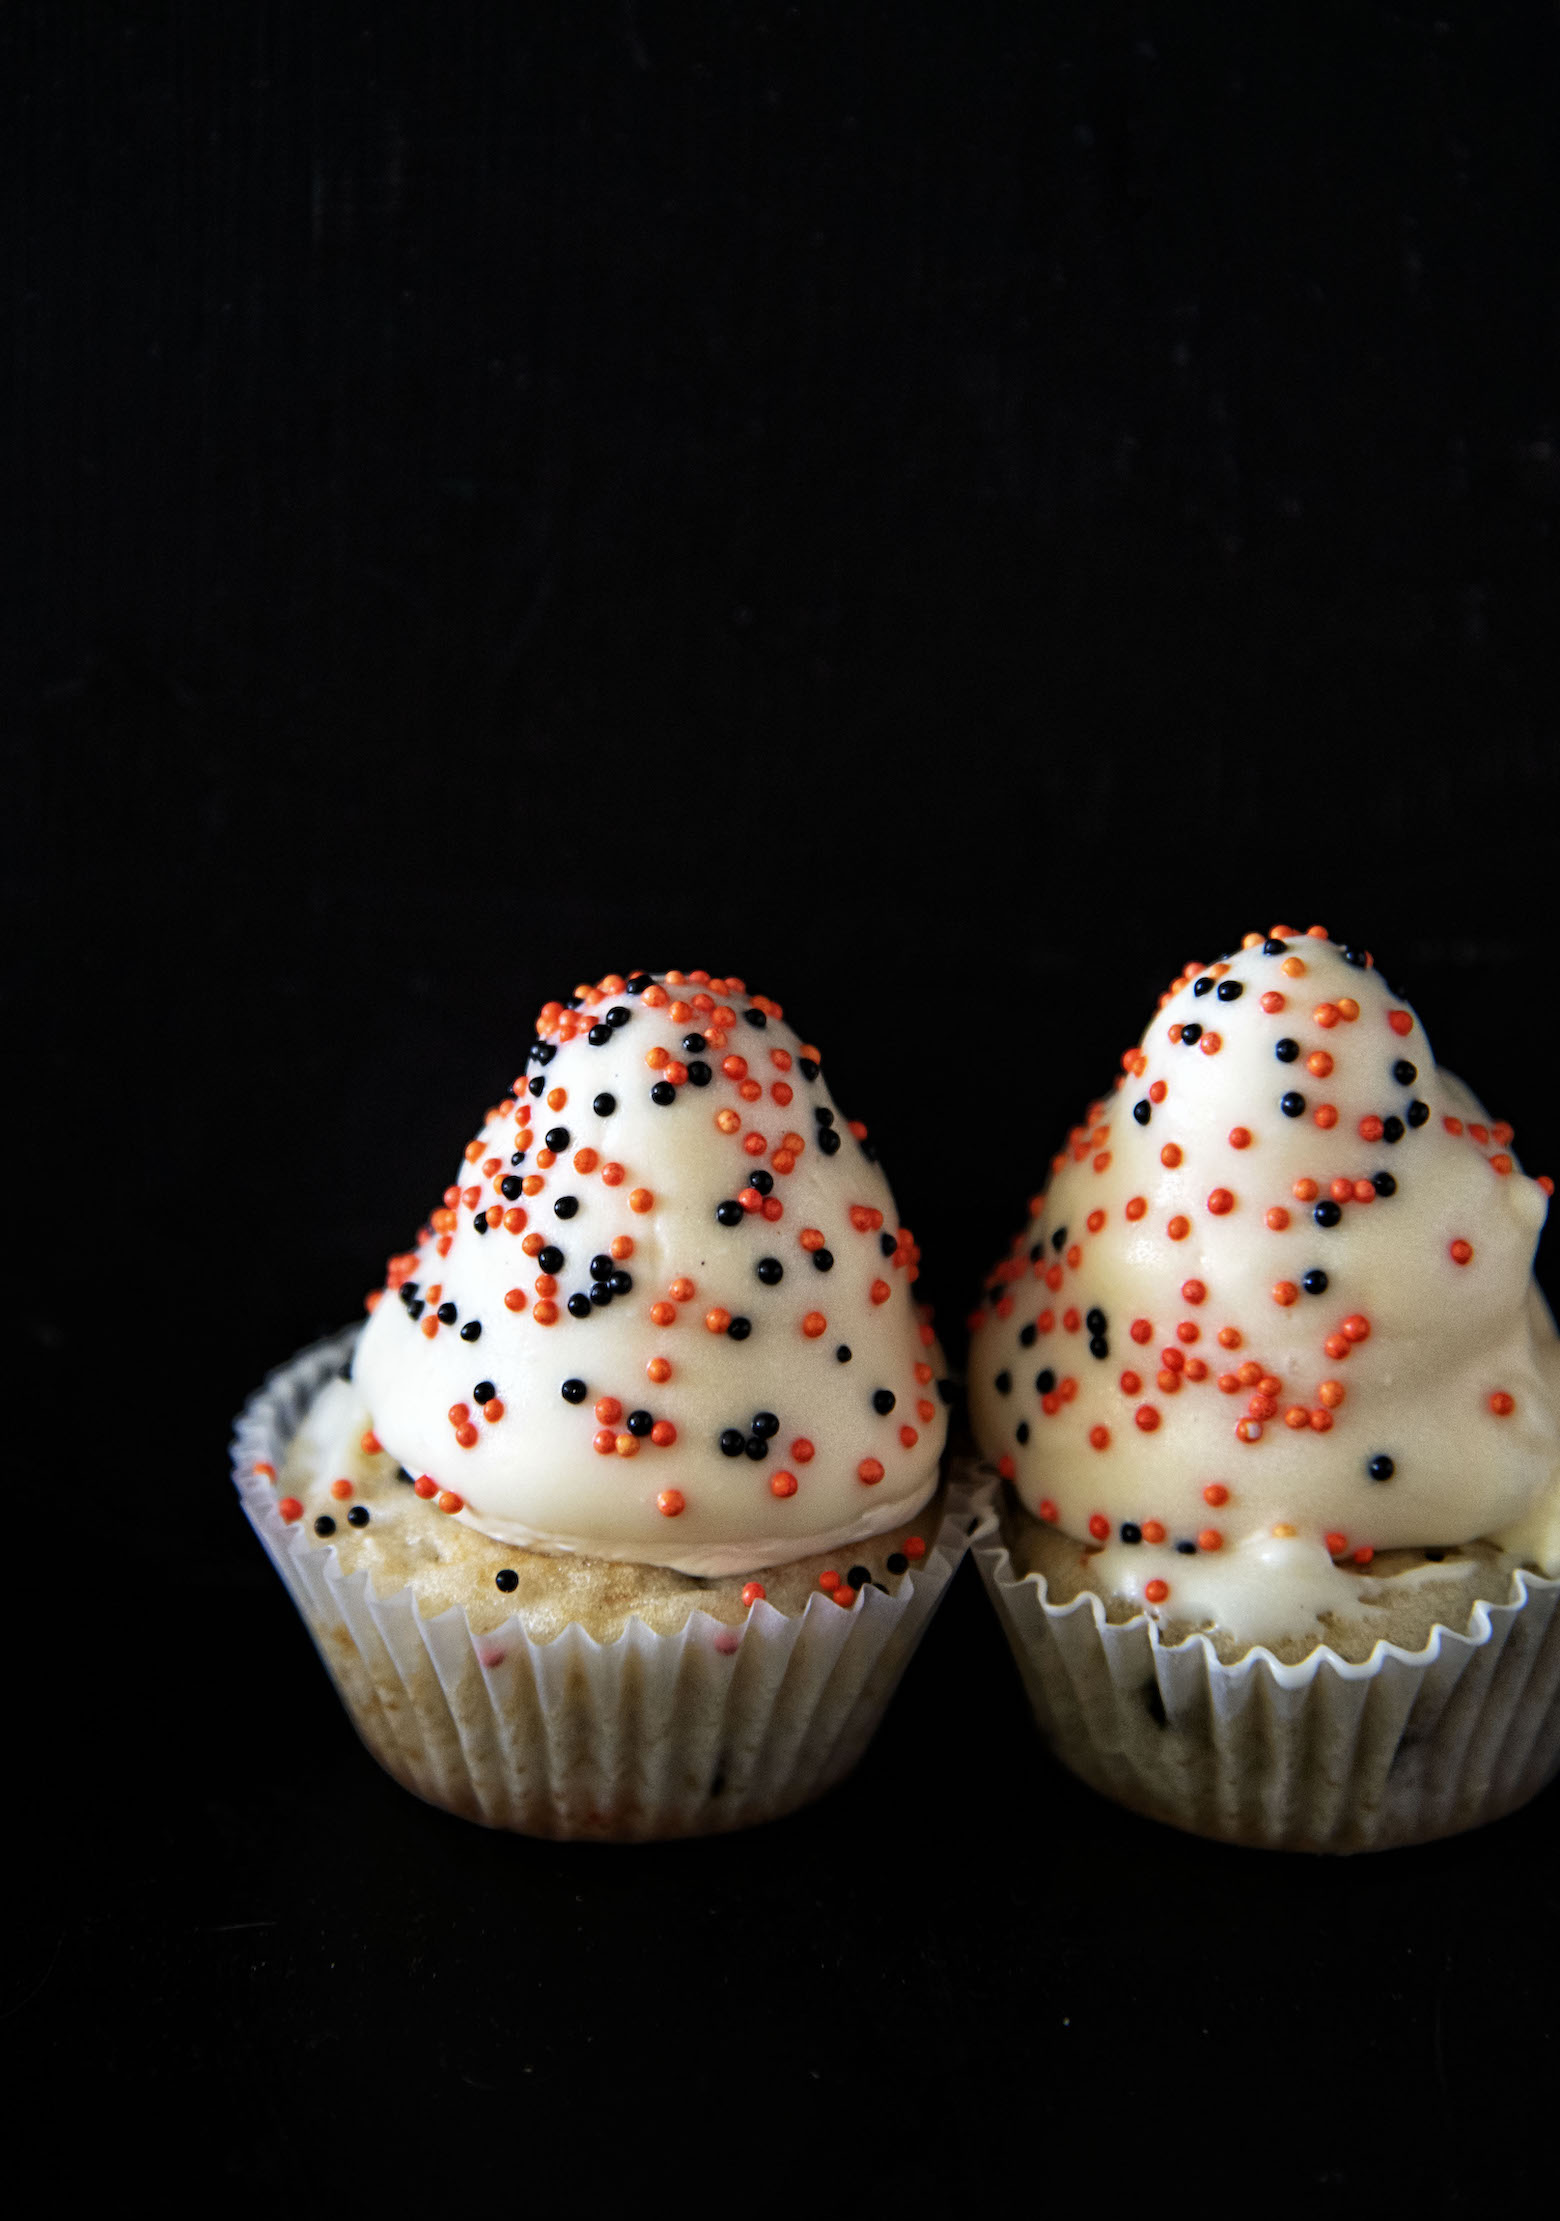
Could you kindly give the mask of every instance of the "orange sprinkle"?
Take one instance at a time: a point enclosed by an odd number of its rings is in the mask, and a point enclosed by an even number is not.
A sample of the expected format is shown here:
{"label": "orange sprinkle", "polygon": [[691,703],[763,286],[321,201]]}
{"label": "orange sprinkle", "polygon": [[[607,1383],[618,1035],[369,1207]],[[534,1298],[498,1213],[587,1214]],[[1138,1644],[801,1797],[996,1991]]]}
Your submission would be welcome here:
{"label": "orange sprinkle", "polygon": [[434,1497],[438,1492],[438,1483],[431,1477],[425,1474],[418,1478],[414,1484],[414,1493],[421,1499],[426,1501]]}
{"label": "orange sprinkle", "polygon": [[1160,1162],[1168,1168],[1175,1168],[1182,1162],[1183,1152],[1178,1144],[1168,1143],[1160,1151]]}
{"label": "orange sprinkle", "polygon": [[330,1495],[339,1500],[344,1500],[353,1494],[353,1484],[350,1479],[338,1478],[330,1483]]}
{"label": "orange sprinkle", "polygon": [[1199,1532],[1197,1539],[1199,1548],[1207,1552],[1216,1552],[1223,1548],[1223,1536],[1219,1530],[1209,1527]]}
{"label": "orange sprinkle", "polygon": [[505,1407],[501,1399],[495,1398],[490,1399],[482,1408],[483,1419],[488,1423],[496,1423],[504,1417]]}
{"label": "orange sprinkle", "polygon": [[857,1466],[857,1477],[864,1485],[875,1486],[883,1479],[885,1469],[877,1459],[871,1457],[863,1459]]}
{"label": "orange sprinkle", "polygon": [[1470,1262],[1474,1254],[1473,1246],[1464,1239],[1458,1238],[1449,1243],[1449,1253],[1454,1261],[1461,1266]]}
{"label": "orange sprinkle", "polygon": [[663,1419],[655,1422],[650,1431],[649,1439],[656,1447],[666,1447],[677,1440],[677,1430],[673,1422]]}
{"label": "orange sprinkle", "polygon": [[[685,1508],[686,1499],[680,1491],[674,1488],[660,1492],[657,1497],[657,1506],[662,1515],[672,1517],[679,1515]],[[645,999],[649,1000],[648,991]]]}
{"label": "orange sprinkle", "polygon": [[872,1282],[869,1292],[871,1302],[875,1305],[880,1305],[888,1300],[892,1292],[889,1284],[879,1279]]}
{"label": "orange sprinkle", "polygon": [[638,1439],[629,1432],[621,1432],[616,1435],[614,1443],[615,1454],[620,1457],[629,1458],[638,1454],[640,1446]]}
{"label": "orange sprinkle", "polygon": [[1260,1007],[1268,1014],[1276,1014],[1286,1007],[1286,998],[1281,992],[1269,990],[1260,997]]}
{"label": "orange sprinkle", "polygon": [[815,1447],[808,1438],[800,1437],[794,1440],[790,1447],[790,1454],[796,1463],[803,1464],[810,1463],[815,1454]]}
{"label": "orange sprinkle", "polygon": [[436,1500],[439,1509],[448,1514],[456,1513],[464,1508],[464,1500],[457,1492],[442,1489],[438,1494]]}
{"label": "orange sprinkle", "polygon": [[626,1176],[624,1166],[614,1161],[609,1161],[602,1166],[600,1175],[604,1185],[611,1187],[619,1186]]}
{"label": "orange sprinkle", "polygon": [[547,1093],[546,1100],[549,1108],[555,1111],[562,1110],[566,1105],[568,1098],[567,1090],[562,1087],[555,1087]]}
{"label": "orange sprinkle", "polygon": [[1145,1433],[1157,1430],[1160,1424],[1160,1414],[1156,1407],[1146,1404],[1139,1407],[1134,1415],[1136,1426]]}
{"label": "orange sprinkle", "polygon": [[646,1375],[653,1383],[662,1384],[671,1377],[673,1368],[669,1360],[661,1355],[649,1360],[646,1367]]}
{"label": "orange sprinkle", "polygon": [[653,1192],[645,1188],[637,1188],[630,1193],[628,1200],[630,1209],[639,1214],[647,1213],[653,1208],[654,1200]]}
{"label": "orange sprinkle", "polygon": [[1220,1187],[1212,1190],[1207,1199],[1207,1210],[1214,1215],[1227,1215],[1235,1206],[1235,1195],[1226,1188]]}
{"label": "orange sprinkle", "polygon": [[288,1496],[279,1500],[277,1507],[279,1513],[283,1520],[291,1525],[303,1516],[304,1506],[298,1499]]}
{"label": "orange sprinkle", "polygon": [[557,1321],[558,1313],[556,1305],[550,1301],[544,1300],[536,1302],[532,1308],[532,1316],[540,1325],[551,1325]]}
{"label": "orange sprinkle", "polygon": [[819,1311],[809,1311],[802,1320],[802,1332],[807,1338],[815,1339],[821,1336],[827,1329],[827,1316]]}
{"label": "orange sprinkle", "polygon": [[1102,1451],[1108,1447],[1111,1439],[1109,1428],[1103,1425],[1097,1425],[1090,1429],[1089,1439],[1091,1446],[1098,1451]]}
{"label": "orange sprinkle", "polygon": [[662,1328],[670,1327],[675,1324],[677,1315],[675,1305],[670,1302],[662,1300],[653,1304],[650,1308],[649,1315],[651,1322]]}
{"label": "orange sprinkle", "polygon": [[1167,1599],[1170,1593],[1169,1584],[1161,1578],[1154,1578],[1147,1582],[1144,1591],[1145,1598],[1150,1602],[1159,1603]]}
{"label": "orange sprinkle", "polygon": [[696,1292],[695,1282],[687,1276],[679,1276],[668,1286],[668,1294],[675,1303],[684,1303],[692,1300]]}
{"label": "orange sprinkle", "polygon": [[732,1314],[723,1307],[715,1306],[706,1311],[704,1318],[704,1324],[707,1330],[716,1334],[725,1333],[730,1326]]}
{"label": "orange sprinkle", "polygon": [[1297,1201],[1310,1202],[1315,1200],[1319,1192],[1318,1184],[1314,1179],[1304,1178],[1293,1183],[1292,1194]]}
{"label": "orange sprinkle", "polygon": [[1232,1326],[1225,1326],[1219,1330],[1217,1337],[1219,1344],[1226,1349],[1236,1349],[1242,1345],[1243,1338],[1240,1330]]}
{"label": "orange sprinkle", "polygon": [[1176,1215],[1169,1220],[1166,1231],[1169,1238],[1176,1241],[1186,1238],[1190,1231],[1190,1221],[1184,1216]]}
{"label": "orange sprinkle", "polygon": [[1294,978],[1303,977],[1307,968],[1303,960],[1294,956],[1285,959],[1280,968],[1285,975]]}
{"label": "orange sprinkle", "polygon": [[1168,1092],[1167,1085],[1162,1079],[1151,1084],[1148,1091],[1151,1102],[1157,1105],[1164,1101]]}
{"label": "orange sprinkle", "polygon": [[1497,1390],[1488,1397],[1489,1410],[1497,1416],[1508,1416],[1515,1408],[1515,1400],[1508,1392]]}
{"label": "orange sprinkle", "polygon": [[1345,1401],[1347,1392],[1343,1384],[1334,1380],[1326,1380],[1320,1384],[1317,1392],[1321,1404],[1330,1409],[1338,1407]]}
{"label": "orange sprinkle", "polygon": [[1139,1195],[1128,1200],[1125,1206],[1125,1216],[1130,1221],[1135,1222],[1141,1219],[1145,1214],[1147,1207],[1146,1199]]}
{"label": "orange sprinkle", "polygon": [[1366,1317],[1356,1313],[1343,1322],[1342,1333],[1351,1343],[1368,1340],[1371,1330],[1370,1323]]}
{"label": "orange sprinkle", "polygon": [[769,1483],[771,1494],[778,1498],[787,1498],[795,1494],[799,1485],[795,1476],[788,1471],[778,1471],[772,1477]]}

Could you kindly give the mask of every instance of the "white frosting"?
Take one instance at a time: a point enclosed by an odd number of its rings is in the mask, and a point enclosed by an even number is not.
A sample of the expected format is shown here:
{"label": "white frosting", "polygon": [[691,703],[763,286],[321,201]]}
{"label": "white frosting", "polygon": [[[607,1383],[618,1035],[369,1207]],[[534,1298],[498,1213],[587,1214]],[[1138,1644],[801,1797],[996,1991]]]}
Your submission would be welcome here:
{"label": "white frosting", "polygon": [[[706,975],[668,973],[644,997],[613,975],[576,1011],[549,1004],[537,1026],[548,1063],[531,1062],[513,1100],[491,1110],[460,1166],[454,1194],[392,1270],[355,1354],[354,1375],[384,1449],[461,1500],[456,1515],[499,1541],[723,1575],[864,1541],[913,1513],[934,1493],[947,1423],[937,1385],[941,1356],[912,1295],[917,1253],[884,1177],[836,1107],[815,1060],[773,1004]],[[633,1247],[612,1261],[633,1286],[579,1318],[566,1305],[600,1283],[590,1264],[616,1242]],[[536,1236],[564,1254],[542,1290]],[[751,1324],[746,1338],[705,1325],[711,1311]],[[670,1443],[633,1430],[643,1415],[676,1434]],[[742,1200],[738,1224],[720,1224],[716,1207]],[[544,1136],[561,1127],[569,1137],[550,1160]],[[734,1457],[719,1446],[728,1429],[745,1445]],[[564,1400],[564,1381],[584,1382],[583,1400]],[[764,1413],[778,1423],[767,1437],[752,1422]],[[652,1086],[673,1087],[671,1103],[652,1100]],[[833,1155],[819,1141],[824,1130],[840,1136]],[[767,1173],[768,1197],[749,1183]],[[535,1192],[504,1194],[519,1179]]]}
{"label": "white frosting", "polygon": [[[1192,966],[1174,985],[1108,1101],[1091,1106],[991,1287],[969,1360],[976,1436],[1031,1510],[1081,1540],[1109,1544],[1111,1583],[1169,1618],[1206,1615],[1251,1641],[1306,1632],[1318,1612],[1343,1603],[1333,1562],[1368,1563],[1372,1551],[1493,1539],[1553,1572],[1560,1570],[1560,1342],[1530,1270],[1547,1197],[1515,1164],[1509,1138],[1454,1076],[1437,1069],[1420,1023],[1377,973],[1308,935],[1269,955],[1259,942],[1210,970]],[[1397,1184],[1391,1195],[1354,1189],[1382,1173]],[[1306,1274],[1321,1271],[1326,1288],[1306,1293]]]}

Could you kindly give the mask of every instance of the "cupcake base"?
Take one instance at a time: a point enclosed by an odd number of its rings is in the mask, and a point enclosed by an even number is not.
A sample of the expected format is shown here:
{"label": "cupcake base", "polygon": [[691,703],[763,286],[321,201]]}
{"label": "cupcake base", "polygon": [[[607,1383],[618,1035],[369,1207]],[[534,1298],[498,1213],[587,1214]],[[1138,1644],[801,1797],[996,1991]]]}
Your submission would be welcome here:
{"label": "cupcake base", "polygon": [[1168,1646],[1146,1615],[1115,1625],[1091,1591],[1053,1605],[1042,1573],[1019,1576],[995,1519],[971,1541],[975,1561],[1009,1638],[1042,1732],[1061,1761],[1100,1792],[1150,1817],[1196,1834],[1264,1848],[1343,1853],[1428,1841],[1482,1825],[1522,1806],[1560,1772],[1560,1581],[1518,1570],[1508,1602],[1476,1602],[1465,1631],[1436,1627],[1425,1649],[1411,1652],[1383,1640],[1363,1662],[1346,1661],[1324,1647],[1291,1664],[1258,1647],[1226,1665],[1200,1634]]}
{"label": "cupcake base", "polygon": [[867,1744],[972,1535],[995,1530],[988,1486],[965,1479],[948,1488],[938,1538],[892,1594],[866,1587],[848,1610],[820,1592],[794,1615],[759,1600],[738,1629],[695,1609],[675,1633],[656,1633],[635,1617],[613,1641],[599,1642],[576,1623],[546,1641],[532,1640],[517,1617],[478,1634],[460,1605],[424,1618],[408,1588],[377,1596],[366,1570],[343,1576],[334,1553],[282,1521],[267,1466],[279,1470],[310,1401],[351,1351],[357,1328],[303,1353],[270,1379],[241,1415],[233,1446],[234,1476],[245,1511],[287,1586],[364,1744],[394,1778],[424,1800],[482,1824],[543,1837],[629,1841],[724,1832],[781,1816],[820,1795],[849,1771]]}

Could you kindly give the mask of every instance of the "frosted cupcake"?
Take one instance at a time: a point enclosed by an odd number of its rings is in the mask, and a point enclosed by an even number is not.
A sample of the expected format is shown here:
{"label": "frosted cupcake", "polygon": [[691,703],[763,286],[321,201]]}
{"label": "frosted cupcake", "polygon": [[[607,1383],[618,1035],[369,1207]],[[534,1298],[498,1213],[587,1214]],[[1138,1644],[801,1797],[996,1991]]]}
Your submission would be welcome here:
{"label": "frosted cupcake", "polygon": [[675,972],[610,976],[546,1007],[513,1097],[488,1109],[438,1207],[371,1297],[368,1326],[304,1356],[264,1390],[242,1420],[234,1463],[245,1506],[285,1577],[364,1741],[391,1773],[423,1797],[482,1822],[542,1834],[641,1837],[720,1830],[775,1816],[829,1787],[858,1757],[962,1552],[972,1506],[940,1480],[946,1425],[934,1329],[913,1293],[919,1255],[861,1125],[843,1119],[823,1079],[820,1053],[738,979]]}
{"label": "frosted cupcake", "polygon": [[1342,1850],[1424,1839],[1491,1819],[1536,1793],[1560,1762],[1560,1343],[1530,1269],[1552,1182],[1523,1175],[1504,1127],[1435,1062],[1416,1014],[1393,995],[1368,954],[1279,926],[1214,966],[1189,965],[1172,984],[1109,1099],[1088,1107],[971,1325],[970,1411],[978,1442],[1005,1482],[1002,1535],[976,1550],[1046,1731],[1064,1761],[1106,1793],[1185,1828],[1258,1844]]}

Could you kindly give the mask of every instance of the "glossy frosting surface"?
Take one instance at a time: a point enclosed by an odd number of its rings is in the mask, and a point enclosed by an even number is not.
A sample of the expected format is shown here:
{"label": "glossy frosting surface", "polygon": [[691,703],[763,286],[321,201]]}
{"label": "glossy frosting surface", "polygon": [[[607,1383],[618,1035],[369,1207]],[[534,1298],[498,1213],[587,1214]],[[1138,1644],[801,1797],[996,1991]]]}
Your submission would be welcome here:
{"label": "glossy frosting surface", "polygon": [[500,1541],[716,1575],[779,1563],[883,1532],[925,1503],[935,1490],[946,1426],[933,1331],[912,1293],[919,1254],[866,1140],[833,1103],[815,1047],[796,1036],[777,1004],[706,973],[610,976],[572,1006],[548,1004],[514,1098],[491,1108],[413,1249],[393,1259],[353,1363],[377,1439],[449,1513]]}
{"label": "glossy frosting surface", "polygon": [[1096,1570],[1110,1587],[1168,1618],[1204,1617],[1259,1641],[1347,1605],[1351,1580],[1378,1550],[1495,1538],[1547,1572],[1560,1571],[1560,1344],[1530,1270],[1548,1196],[1515,1162],[1510,1136],[1455,1077],[1437,1068],[1422,1025],[1363,954],[1278,928],[1214,967],[1190,966],[1172,986],[1111,1094],[1072,1133],[1009,1256],[991,1278],[972,1344],[969,1393],[977,1438],[1033,1513],[1102,1555]]}

